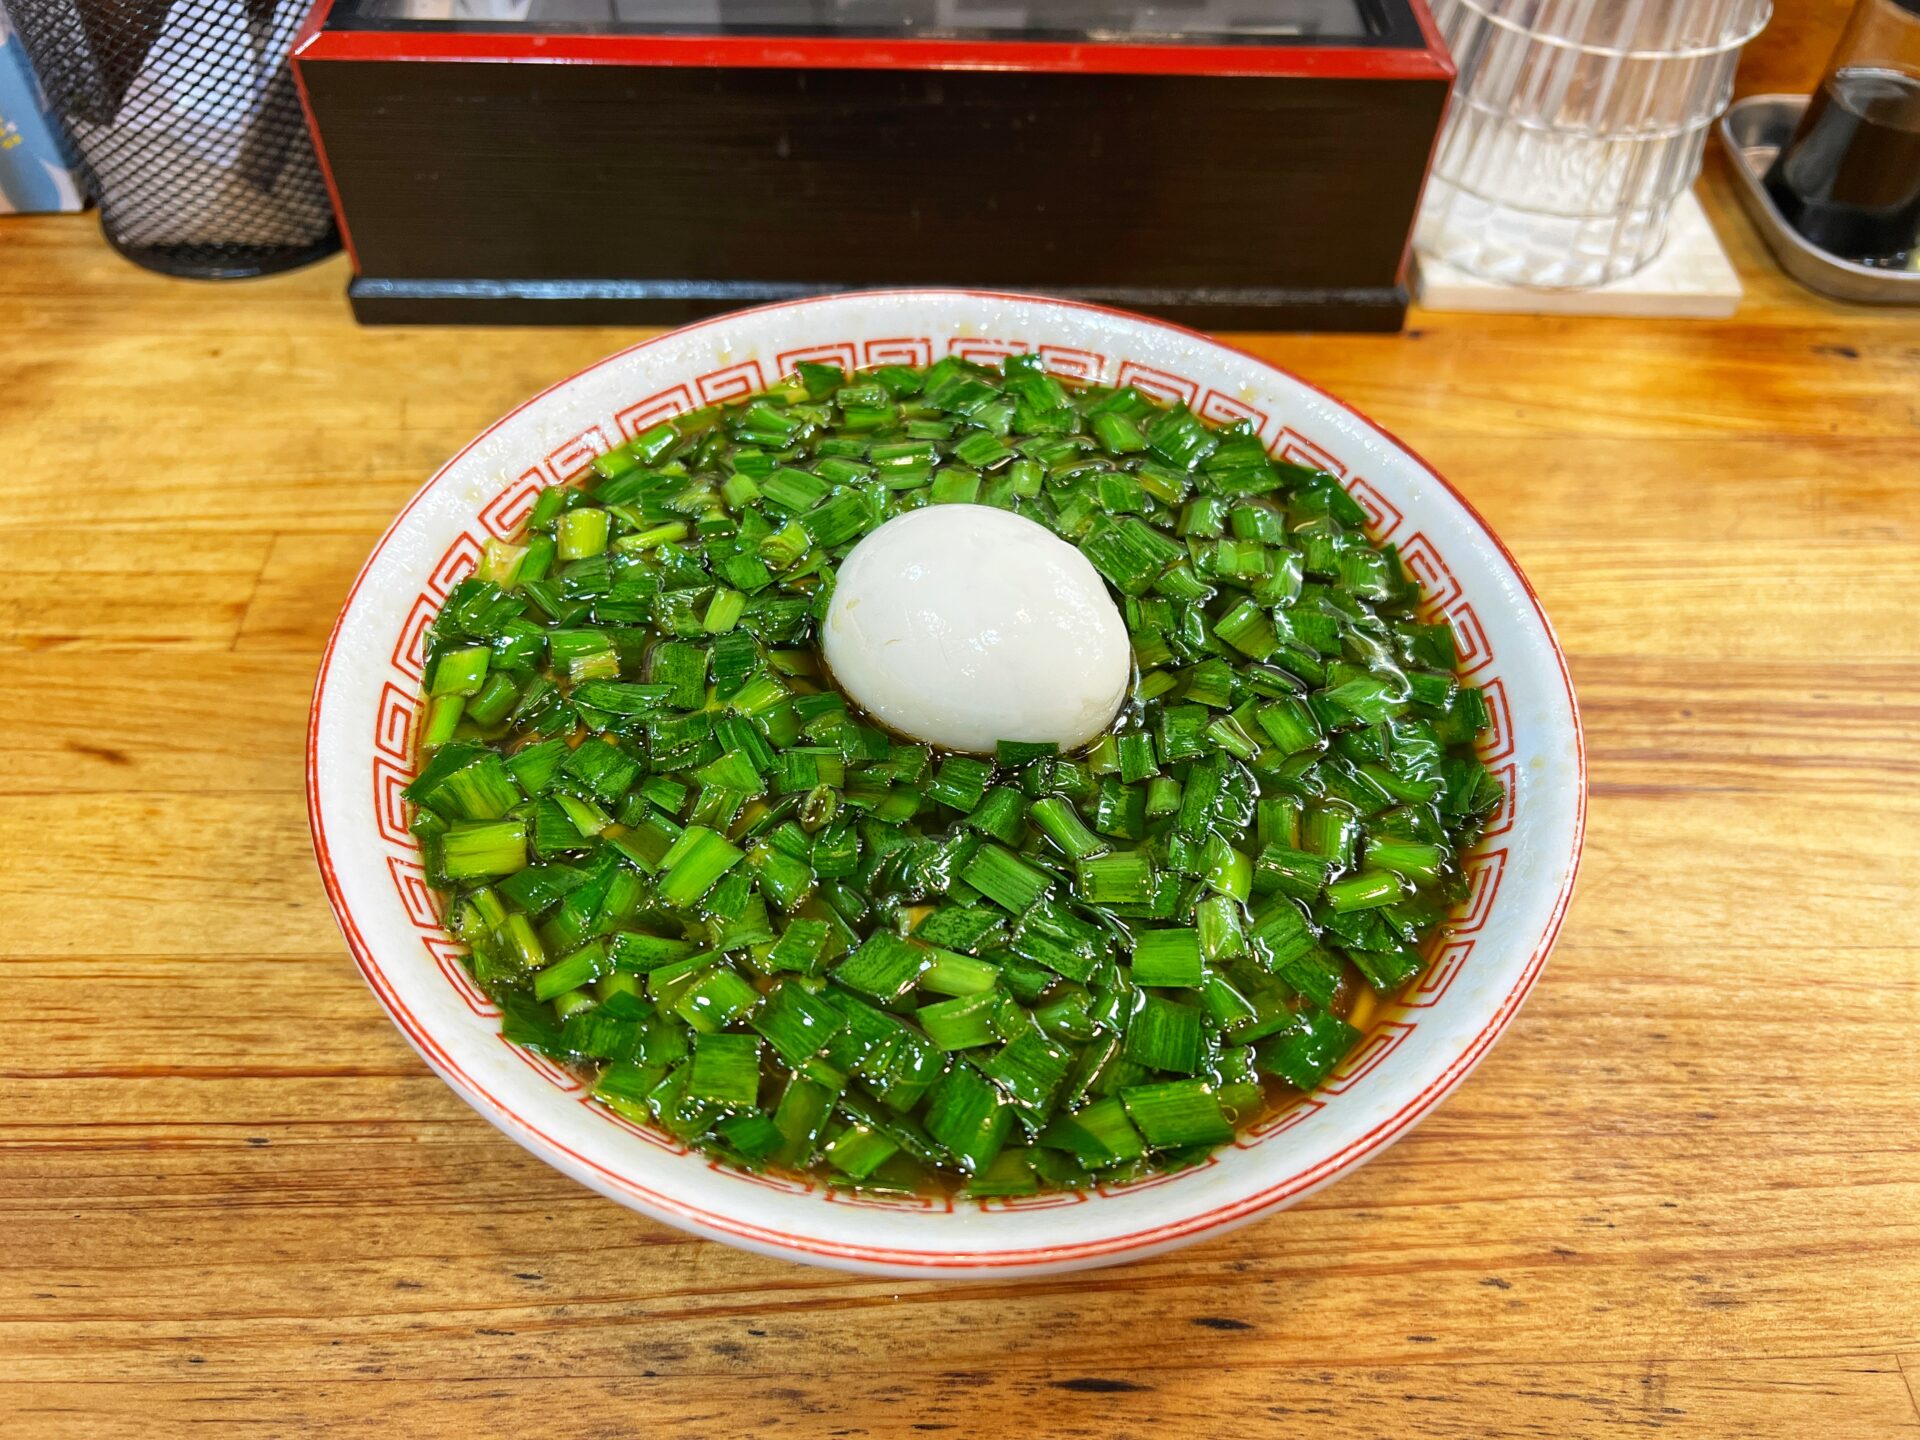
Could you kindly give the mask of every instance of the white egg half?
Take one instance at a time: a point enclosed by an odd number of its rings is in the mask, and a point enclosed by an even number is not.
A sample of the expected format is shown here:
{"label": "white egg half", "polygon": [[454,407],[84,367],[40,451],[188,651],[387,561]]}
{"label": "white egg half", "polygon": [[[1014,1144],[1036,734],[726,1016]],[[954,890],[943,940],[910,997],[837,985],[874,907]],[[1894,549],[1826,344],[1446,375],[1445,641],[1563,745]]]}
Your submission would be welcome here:
{"label": "white egg half", "polygon": [[1129,635],[1102,578],[1080,551],[1035,522],[992,506],[942,503],[911,511],[883,524],[859,542],[842,562],[823,628],[823,653],[835,680],[854,702],[899,733],[949,749],[987,754],[999,740],[1052,741],[1065,750],[1087,743],[1111,724],[1129,688],[1132,665]]}

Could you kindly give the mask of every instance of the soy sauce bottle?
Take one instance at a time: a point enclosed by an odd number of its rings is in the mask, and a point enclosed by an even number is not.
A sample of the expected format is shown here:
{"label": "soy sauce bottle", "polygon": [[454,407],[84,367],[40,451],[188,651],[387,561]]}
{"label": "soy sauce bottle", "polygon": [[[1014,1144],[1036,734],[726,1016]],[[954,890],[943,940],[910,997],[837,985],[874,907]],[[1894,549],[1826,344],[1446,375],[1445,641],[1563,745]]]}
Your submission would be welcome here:
{"label": "soy sauce bottle", "polygon": [[1859,0],[1829,66],[1825,81],[1764,181],[1781,213],[1806,239],[1833,255],[1872,266],[1902,268],[1920,242],[1920,0]]}

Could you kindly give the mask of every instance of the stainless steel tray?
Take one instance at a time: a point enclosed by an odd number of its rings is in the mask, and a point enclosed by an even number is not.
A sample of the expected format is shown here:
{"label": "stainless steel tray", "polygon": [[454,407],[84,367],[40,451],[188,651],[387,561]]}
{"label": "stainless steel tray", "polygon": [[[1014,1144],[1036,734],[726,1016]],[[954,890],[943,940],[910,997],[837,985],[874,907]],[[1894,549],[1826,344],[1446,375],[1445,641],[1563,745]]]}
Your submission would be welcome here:
{"label": "stainless steel tray", "polygon": [[1810,243],[1786,222],[1762,182],[1777,152],[1791,136],[1809,100],[1800,95],[1764,95],[1745,98],[1731,106],[1718,123],[1718,135],[1731,160],[1743,206],[1783,269],[1808,288],[1842,300],[1878,304],[1920,304],[1920,271],[1878,269],[1835,257]]}

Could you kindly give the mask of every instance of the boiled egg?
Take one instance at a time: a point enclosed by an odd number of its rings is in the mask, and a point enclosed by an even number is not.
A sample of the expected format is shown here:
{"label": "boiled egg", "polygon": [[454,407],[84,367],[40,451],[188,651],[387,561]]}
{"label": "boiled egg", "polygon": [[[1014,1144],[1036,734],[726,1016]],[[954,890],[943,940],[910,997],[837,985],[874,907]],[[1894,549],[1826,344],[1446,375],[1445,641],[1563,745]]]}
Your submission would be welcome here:
{"label": "boiled egg", "polygon": [[1066,751],[1090,742],[1110,726],[1126,695],[1133,667],[1128,633],[1102,578],[1080,551],[1036,522],[997,507],[938,503],[891,518],[860,541],[841,563],[823,628],[823,657],[845,695],[885,726],[903,735],[958,752],[991,753],[999,740],[1053,742]]}

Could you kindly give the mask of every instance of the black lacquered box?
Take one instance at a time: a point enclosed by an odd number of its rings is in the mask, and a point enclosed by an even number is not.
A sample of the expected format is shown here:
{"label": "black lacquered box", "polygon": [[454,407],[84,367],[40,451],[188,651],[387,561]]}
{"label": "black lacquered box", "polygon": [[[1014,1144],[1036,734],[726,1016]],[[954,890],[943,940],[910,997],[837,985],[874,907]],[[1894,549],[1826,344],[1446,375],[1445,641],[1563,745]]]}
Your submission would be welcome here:
{"label": "black lacquered box", "polygon": [[352,306],[364,322],[670,323],[740,305],[850,288],[940,285],[1037,291],[1145,310],[1208,328],[1398,329],[1404,314],[1407,241],[1454,71],[1421,0],[1055,0],[789,0],[323,0],[294,57],[353,262]]}

